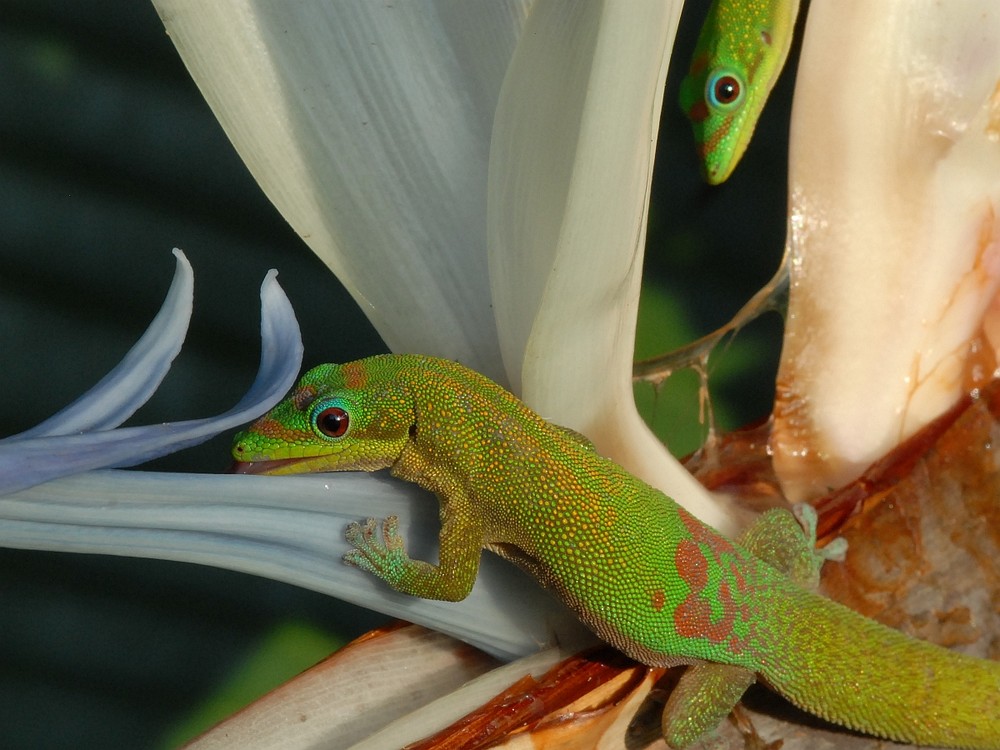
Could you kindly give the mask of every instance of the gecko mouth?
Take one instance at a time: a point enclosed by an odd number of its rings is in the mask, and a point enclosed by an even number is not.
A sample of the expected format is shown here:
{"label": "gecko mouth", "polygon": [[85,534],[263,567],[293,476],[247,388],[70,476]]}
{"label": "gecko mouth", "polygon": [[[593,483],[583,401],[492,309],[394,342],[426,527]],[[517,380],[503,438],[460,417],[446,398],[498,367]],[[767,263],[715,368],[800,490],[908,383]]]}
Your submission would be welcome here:
{"label": "gecko mouth", "polygon": [[225,473],[232,474],[278,474],[301,473],[295,468],[295,464],[303,463],[309,460],[305,458],[290,458],[284,459],[246,462],[240,461],[234,462]]}

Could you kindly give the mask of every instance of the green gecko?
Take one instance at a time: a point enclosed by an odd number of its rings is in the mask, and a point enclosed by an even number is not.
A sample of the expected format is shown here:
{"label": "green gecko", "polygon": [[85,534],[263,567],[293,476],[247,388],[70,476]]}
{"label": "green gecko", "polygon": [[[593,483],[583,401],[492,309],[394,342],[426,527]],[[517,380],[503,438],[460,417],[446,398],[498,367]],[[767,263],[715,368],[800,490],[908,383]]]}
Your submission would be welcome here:
{"label": "green gecko", "polygon": [[713,0],[700,33],[689,71],[680,87],[680,106],[691,122],[706,182],[719,185],[728,178],[742,157],[768,97],[784,65],[791,44],[799,0]]}
{"label": "green gecko", "polygon": [[1000,749],[1000,662],[972,658],[907,636],[798,586],[765,559],[787,570],[797,580],[808,580],[811,572],[786,568],[779,550],[790,546],[792,515],[782,510],[767,513],[735,544],[709,528],[667,497],[600,455],[581,435],[546,422],[500,386],[459,364],[423,356],[383,355],[343,365],[322,365],[309,371],[284,401],[237,436],[232,450],[242,473],[284,474],[389,468],[393,476],[419,484],[439,497],[441,523],[439,565],[408,558],[395,518],[349,525],[346,562],[374,574],[398,591],[426,598],[457,601],[468,595],[475,581],[483,547],[519,565],[560,598],[599,637],[640,662],[655,666],[692,664],[663,709],[663,734],[673,747],[687,746],[722,721],[755,678],[808,712],[838,724],[884,738],[927,745]]}

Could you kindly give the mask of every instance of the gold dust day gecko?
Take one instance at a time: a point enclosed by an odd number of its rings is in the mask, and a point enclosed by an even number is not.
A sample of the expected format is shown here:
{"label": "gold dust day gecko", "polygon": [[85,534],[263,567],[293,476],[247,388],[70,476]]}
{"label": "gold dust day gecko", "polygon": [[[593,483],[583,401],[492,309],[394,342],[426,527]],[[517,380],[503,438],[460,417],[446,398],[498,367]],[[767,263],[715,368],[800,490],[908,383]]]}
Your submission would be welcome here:
{"label": "gold dust day gecko", "polygon": [[681,85],[680,106],[691,122],[705,180],[711,184],[720,184],[728,178],[743,155],[768,97],[785,63],[791,44],[799,4],[798,0],[713,0],[701,30],[689,71]]}
{"label": "gold dust day gecko", "polygon": [[546,422],[498,384],[456,363],[423,356],[383,355],[342,365],[322,365],[308,372],[284,401],[237,436],[233,450],[241,472],[277,474],[390,468],[391,474],[435,492],[441,504],[439,564],[409,559],[393,518],[349,525],[346,562],[374,574],[398,591],[426,598],[459,601],[471,592],[483,547],[519,565],[560,598],[599,637],[640,662],[655,666],[691,665],[663,709],[663,735],[674,748],[691,744],[725,717],[755,678],[804,710],[837,724],[884,738],[925,745],[1000,749],[1000,662],[977,659],[908,637],[796,584],[810,577],[784,556],[795,522],[787,511],[770,511],[735,544],[692,516],[672,500],[598,454],[582,436]]}

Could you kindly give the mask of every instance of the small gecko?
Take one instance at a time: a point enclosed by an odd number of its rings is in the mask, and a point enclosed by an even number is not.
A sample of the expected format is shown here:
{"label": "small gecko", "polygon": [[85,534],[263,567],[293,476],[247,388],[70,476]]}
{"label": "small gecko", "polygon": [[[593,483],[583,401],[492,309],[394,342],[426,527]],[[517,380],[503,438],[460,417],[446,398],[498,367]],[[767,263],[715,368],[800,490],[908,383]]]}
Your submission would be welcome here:
{"label": "small gecko", "polygon": [[689,71],[680,87],[680,106],[691,122],[706,182],[718,185],[728,179],[747,147],[767,99],[786,61],[791,44],[799,4],[798,0],[713,0],[700,33]]}

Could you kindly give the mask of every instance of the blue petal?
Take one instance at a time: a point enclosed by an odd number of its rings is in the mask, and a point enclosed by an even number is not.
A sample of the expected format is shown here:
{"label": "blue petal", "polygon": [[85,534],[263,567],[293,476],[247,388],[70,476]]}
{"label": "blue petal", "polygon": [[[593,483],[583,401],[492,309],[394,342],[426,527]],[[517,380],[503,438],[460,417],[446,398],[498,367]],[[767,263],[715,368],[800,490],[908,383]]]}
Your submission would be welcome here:
{"label": "blue petal", "polygon": [[439,524],[434,499],[416,485],[364,472],[286,477],[168,473],[113,470],[83,473],[0,498],[0,544],[5,547],[138,556],[212,565],[284,581],[445,632],[505,659],[522,656],[554,642],[576,645],[586,635],[581,625],[559,602],[517,569],[492,554],[483,554],[479,576],[470,596],[458,603],[420,599],[395,592],[376,578],[341,562],[349,547],[343,534],[348,521],[398,514],[408,553],[419,559],[436,559]]}
{"label": "blue petal", "polygon": [[0,495],[25,488],[53,479],[97,468],[131,466],[203,442],[219,433],[250,421],[275,405],[293,384],[301,365],[302,347],[300,332],[290,304],[276,281],[276,272],[271,270],[261,288],[262,314],[262,354],[257,376],[250,390],[233,408],[217,417],[139,427],[132,427],[73,435],[24,438],[0,443]]}
{"label": "blue petal", "polygon": [[68,406],[39,424],[5,440],[16,440],[77,433],[86,431],[111,429],[121,424],[149,399],[162,381],[183,344],[192,310],[193,290],[193,273],[189,262],[181,250],[175,248],[176,266],[175,275],[161,309],[143,335],[117,366],[97,384]]}

